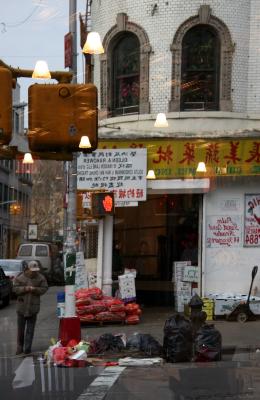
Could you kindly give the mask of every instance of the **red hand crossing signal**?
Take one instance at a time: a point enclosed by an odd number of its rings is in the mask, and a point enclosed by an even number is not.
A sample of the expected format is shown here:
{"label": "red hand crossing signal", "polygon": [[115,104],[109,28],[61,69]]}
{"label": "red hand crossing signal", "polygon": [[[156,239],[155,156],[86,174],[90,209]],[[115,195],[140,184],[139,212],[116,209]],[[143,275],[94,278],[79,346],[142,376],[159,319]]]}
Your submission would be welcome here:
{"label": "red hand crossing signal", "polygon": [[91,213],[94,218],[97,218],[102,217],[108,215],[114,215],[114,194],[111,192],[99,192],[97,193],[92,193],[91,196]]}

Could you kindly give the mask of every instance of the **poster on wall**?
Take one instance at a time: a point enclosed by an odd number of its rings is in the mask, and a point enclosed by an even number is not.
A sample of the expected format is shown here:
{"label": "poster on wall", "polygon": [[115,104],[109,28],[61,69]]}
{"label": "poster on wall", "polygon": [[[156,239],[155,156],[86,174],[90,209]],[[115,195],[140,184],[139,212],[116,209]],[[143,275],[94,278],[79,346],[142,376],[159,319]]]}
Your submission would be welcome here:
{"label": "poster on wall", "polygon": [[221,216],[208,216],[206,222],[206,247],[209,248],[227,248],[240,247],[242,244],[242,236],[241,219],[242,219],[240,215],[227,215]]}
{"label": "poster on wall", "polygon": [[260,194],[245,194],[245,202],[244,225],[244,247],[253,247],[260,246]]}
{"label": "poster on wall", "polygon": [[27,236],[28,240],[37,240],[38,238],[38,224],[32,223],[28,223],[27,232]]}

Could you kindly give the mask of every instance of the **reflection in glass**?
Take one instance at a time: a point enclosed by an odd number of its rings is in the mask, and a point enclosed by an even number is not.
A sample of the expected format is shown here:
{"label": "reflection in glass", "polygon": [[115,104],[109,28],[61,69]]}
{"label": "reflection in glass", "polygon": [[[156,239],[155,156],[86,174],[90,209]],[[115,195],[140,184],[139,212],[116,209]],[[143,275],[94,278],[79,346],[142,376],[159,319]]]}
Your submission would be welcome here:
{"label": "reflection in glass", "polygon": [[182,66],[181,89],[181,111],[196,110],[218,110],[219,86],[219,47],[220,47],[218,35],[213,28],[206,25],[197,25],[197,26],[189,30],[184,37],[182,45]]}

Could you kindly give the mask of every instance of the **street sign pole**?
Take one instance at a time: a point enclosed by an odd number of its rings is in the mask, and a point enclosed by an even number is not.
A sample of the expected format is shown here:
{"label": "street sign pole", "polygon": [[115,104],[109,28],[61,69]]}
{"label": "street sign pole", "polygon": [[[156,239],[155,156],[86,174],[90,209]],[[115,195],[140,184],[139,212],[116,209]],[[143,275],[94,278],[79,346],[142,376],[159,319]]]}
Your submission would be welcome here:
{"label": "street sign pole", "polygon": [[[66,238],[64,252],[65,280],[66,287],[65,290],[66,295],[65,300],[65,317],[71,317],[75,316],[75,302],[73,294],[74,293],[75,275],[70,273],[72,267],[71,260],[76,260],[76,254],[77,248],[76,241],[77,237],[76,220],[76,202],[77,180],[77,160],[76,153],[73,153],[73,159],[68,166],[68,194]],[[77,25],[76,27],[77,4],[77,0],[69,0],[69,30],[72,37],[72,65],[69,70],[73,73],[72,83],[77,83]]]}

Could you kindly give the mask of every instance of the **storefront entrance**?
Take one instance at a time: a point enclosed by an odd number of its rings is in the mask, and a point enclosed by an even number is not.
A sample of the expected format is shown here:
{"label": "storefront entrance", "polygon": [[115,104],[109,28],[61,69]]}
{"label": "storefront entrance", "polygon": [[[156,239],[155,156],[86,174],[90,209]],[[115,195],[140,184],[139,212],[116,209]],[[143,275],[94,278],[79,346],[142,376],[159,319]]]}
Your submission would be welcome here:
{"label": "storefront entrance", "polygon": [[126,268],[137,270],[136,285],[138,302],[145,305],[162,306],[160,305],[174,306],[174,291],[172,279],[174,261],[191,261],[192,265],[198,265],[199,221],[199,207],[201,195],[195,194],[163,194],[158,195],[148,195],[147,202],[140,202],[137,207],[116,208],[114,224],[113,279]]}

